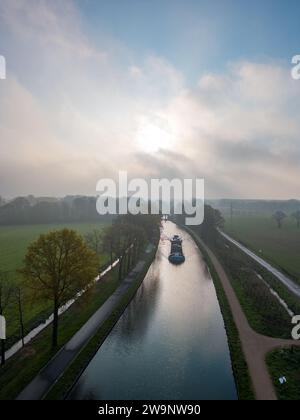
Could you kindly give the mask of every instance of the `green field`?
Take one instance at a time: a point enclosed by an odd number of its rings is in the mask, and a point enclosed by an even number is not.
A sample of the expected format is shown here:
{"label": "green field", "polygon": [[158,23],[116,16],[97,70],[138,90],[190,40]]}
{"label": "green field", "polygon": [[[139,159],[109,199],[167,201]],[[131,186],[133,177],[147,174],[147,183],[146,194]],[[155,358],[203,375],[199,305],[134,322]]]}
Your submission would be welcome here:
{"label": "green field", "polygon": [[85,234],[95,229],[103,228],[104,224],[102,223],[68,223],[64,224],[49,224],[27,225],[0,226],[0,271],[13,271],[20,267],[28,246],[31,242],[38,238],[40,234],[55,230],[66,228],[75,230],[81,234]]}
{"label": "green field", "polygon": [[226,220],[225,228],[225,232],[246,245],[259,255],[284,271],[300,283],[300,260],[299,256],[300,244],[300,229],[297,228],[295,220],[289,217],[284,220],[282,229],[278,229],[275,220],[271,216],[237,216]]}
{"label": "green field", "polygon": [[[66,228],[73,229],[83,235],[95,229],[102,229],[107,225],[103,223],[77,223],[55,224],[27,225],[0,226],[0,270],[8,272],[12,279],[16,276],[15,271],[22,266],[22,262],[29,244],[33,241],[37,239],[40,234],[55,230]],[[26,302],[24,309],[24,319],[27,332],[37,325],[51,313],[51,306],[34,302]],[[6,315],[7,321],[8,347],[19,338],[19,328],[18,315],[15,306],[7,311]],[[104,256],[103,261],[99,262],[102,266],[106,261],[108,256]]]}
{"label": "green field", "polygon": [[[300,349],[296,347],[285,349],[278,349],[268,354],[266,359],[270,374],[279,400],[298,400],[299,402],[300,396]],[[278,378],[285,376],[288,382],[282,385],[281,385]]]}

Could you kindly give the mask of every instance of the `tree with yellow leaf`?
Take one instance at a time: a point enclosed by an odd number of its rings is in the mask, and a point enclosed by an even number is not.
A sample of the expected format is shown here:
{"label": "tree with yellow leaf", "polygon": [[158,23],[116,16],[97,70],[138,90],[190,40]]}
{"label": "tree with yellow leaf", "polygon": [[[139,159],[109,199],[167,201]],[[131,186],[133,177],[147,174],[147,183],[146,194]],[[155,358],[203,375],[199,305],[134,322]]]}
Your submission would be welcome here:
{"label": "tree with yellow leaf", "polygon": [[72,230],[64,229],[63,230],[55,231],[42,235],[33,243],[29,247],[24,262],[24,267],[21,271],[26,285],[37,299],[51,301],[53,305],[53,323],[52,346],[56,348],[58,341],[58,312],[60,307],[75,296],[76,293],[85,288],[96,276],[99,263],[96,253],[89,248],[81,236]]}

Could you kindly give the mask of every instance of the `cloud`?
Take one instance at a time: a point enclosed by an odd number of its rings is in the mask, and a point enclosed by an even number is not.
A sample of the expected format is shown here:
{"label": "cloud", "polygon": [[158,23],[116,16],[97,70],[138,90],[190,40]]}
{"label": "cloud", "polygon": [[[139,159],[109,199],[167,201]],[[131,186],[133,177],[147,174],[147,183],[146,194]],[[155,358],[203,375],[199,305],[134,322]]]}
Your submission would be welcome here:
{"label": "cloud", "polygon": [[[92,38],[85,33],[85,23],[73,2],[4,0],[0,4],[0,38],[7,47],[8,74],[6,81],[0,81],[0,129],[1,153],[0,158],[1,194],[7,196],[28,194],[61,195],[68,193],[95,193],[95,186],[100,177],[116,176],[119,169],[128,170],[130,176],[145,177],[205,177],[208,196],[299,198],[298,180],[300,175],[300,142],[299,135],[300,83],[290,79],[290,69],[280,62],[268,60],[258,63],[245,61],[230,63],[222,73],[207,73],[200,75],[197,85],[191,87],[185,80],[184,75],[164,58],[153,54],[137,58],[129,48],[99,27],[99,38]],[[151,133],[156,133],[155,147],[148,148],[146,142],[152,143]]]}
{"label": "cloud", "polygon": [[197,87],[186,92],[170,102],[164,114],[170,126],[181,140],[177,142],[177,153],[181,152],[193,158],[193,164],[188,165],[191,173],[206,177],[209,194],[216,196],[225,196],[229,190],[235,196],[243,196],[264,198],[271,197],[298,197],[297,180],[300,174],[299,158],[300,154],[300,124],[297,112],[300,108],[300,84],[295,83],[290,77],[290,69],[279,63],[266,63],[240,62],[229,66],[225,74],[206,74],[201,77]]}
{"label": "cloud", "polygon": [[[165,102],[177,91],[178,75],[164,60],[153,55],[132,68],[141,68],[142,82],[132,79],[128,66],[132,59],[126,48],[107,36],[106,41],[96,46],[85,36],[81,28],[82,22],[72,2],[63,3],[56,1],[50,2],[42,1],[29,3],[21,1],[1,2],[0,11],[1,23],[0,30],[11,50],[9,73],[6,82],[0,85],[0,124],[2,180],[0,193],[11,196],[31,192],[46,194],[48,188],[60,195],[70,190],[74,193],[94,193],[98,178],[102,176],[114,176],[118,168],[130,169],[131,155],[136,147],[136,135],[140,118],[155,109],[160,100],[154,92],[155,87]],[[24,177],[24,169],[33,175]],[[32,178],[40,179],[40,184],[32,182]],[[9,173],[5,173],[4,168],[9,168]]]}

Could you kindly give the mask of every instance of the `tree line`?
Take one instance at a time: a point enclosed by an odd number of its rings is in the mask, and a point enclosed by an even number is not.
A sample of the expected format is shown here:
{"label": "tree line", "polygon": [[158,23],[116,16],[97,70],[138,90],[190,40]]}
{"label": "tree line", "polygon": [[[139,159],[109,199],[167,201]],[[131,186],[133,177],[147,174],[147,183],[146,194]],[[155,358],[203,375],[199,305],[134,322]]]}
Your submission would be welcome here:
{"label": "tree line", "polygon": [[278,211],[282,211],[288,214],[292,214],[297,211],[300,207],[300,201],[295,199],[289,200],[276,200],[234,199],[216,199],[214,200],[207,200],[207,203],[216,209],[220,210],[225,215],[231,214],[231,208],[235,209],[234,210],[235,214],[246,215],[263,215],[271,215]]}
{"label": "tree line", "polygon": [[67,197],[60,199],[36,199],[30,196],[28,197],[19,197],[7,203],[0,205],[0,225],[21,224],[40,224],[55,223],[100,221],[104,219],[112,219],[112,216],[102,216],[97,213],[96,206],[96,197],[88,197],[84,196],[80,197]]}
{"label": "tree line", "polygon": [[[6,273],[0,272],[0,315],[5,316],[11,306],[18,312],[20,328],[20,336],[24,346],[25,327],[24,322],[24,302],[29,300],[36,303],[41,302],[51,304],[53,312],[52,335],[51,344],[54,349],[58,344],[59,320],[59,308],[75,296],[78,292],[90,287],[99,273],[99,266],[104,252],[110,254],[110,264],[117,260],[118,277],[119,281],[130,272],[138,260],[147,243],[159,238],[160,216],[144,215],[125,215],[116,218],[111,225],[102,230],[96,230],[83,237],[73,230],[67,229],[56,230],[42,235],[28,247],[24,260],[22,269],[18,270],[19,281],[13,282]],[[5,341],[1,339],[1,364],[5,364]]]}
{"label": "tree line", "polygon": [[[273,217],[275,220],[279,229],[281,229],[283,225],[283,221],[289,216],[286,213],[280,210],[281,211],[276,211],[273,215]],[[295,211],[297,212],[292,213],[290,217],[292,217],[296,222],[297,227],[299,230],[300,226],[300,210]]]}
{"label": "tree line", "polygon": [[[221,213],[218,209],[213,208],[211,205],[205,204],[204,207],[204,220],[201,225],[187,226],[191,228],[207,242],[215,241],[216,237],[218,233],[218,229],[224,228],[225,221]],[[187,216],[192,216],[188,215],[184,211],[179,215],[173,215],[169,218],[179,225],[185,225],[185,221]]]}

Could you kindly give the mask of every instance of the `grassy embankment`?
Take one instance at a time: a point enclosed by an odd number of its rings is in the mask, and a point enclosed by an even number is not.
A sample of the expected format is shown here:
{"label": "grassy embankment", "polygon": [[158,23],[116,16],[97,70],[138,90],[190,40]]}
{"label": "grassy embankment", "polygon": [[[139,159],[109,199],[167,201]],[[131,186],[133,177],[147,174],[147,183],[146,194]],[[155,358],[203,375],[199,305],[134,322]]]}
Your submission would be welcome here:
{"label": "grassy embankment", "polygon": [[225,326],[227,335],[231,358],[233,371],[235,379],[239,400],[251,400],[255,399],[251,381],[249,374],[247,363],[244,356],[237,328],[234,321],[228,300],[225,293],[218,275],[206,251],[201,244],[196,234],[189,228],[188,231],[192,236],[202,253],[208,266],[213,279]]}
{"label": "grassy embankment", "polygon": [[300,301],[290,292],[270,273],[232,244],[228,243],[225,239],[219,236],[215,243],[212,246],[214,252],[216,253],[226,272],[244,311],[250,325],[255,331],[264,335],[280,338],[290,338],[291,328],[291,318],[263,281],[259,279],[256,273],[260,274],[269,285],[278,292],[281,297],[285,299],[290,308],[297,313],[300,309]]}
{"label": "grassy embankment", "polygon": [[49,326],[27,345],[15,355],[7,361],[5,366],[0,368],[0,400],[14,399],[20,392],[37,374],[40,370],[50,359],[81,327],[106,300],[119,285],[117,269],[110,273],[75,302],[59,319],[59,328],[58,347],[54,352],[51,348],[51,343],[52,325]]}
{"label": "grassy embankment", "polygon": [[300,242],[300,229],[297,228],[296,221],[290,217],[284,220],[282,228],[278,229],[275,220],[271,216],[235,216],[231,219],[227,218],[224,231],[233,237],[243,243],[256,253],[277,267],[300,283],[300,260],[299,256]]}
{"label": "grassy embankment", "polygon": [[[40,234],[55,230],[61,229],[65,227],[74,230],[83,235],[95,229],[102,229],[107,225],[103,223],[80,223],[29,225],[7,226],[0,226],[0,271],[8,272],[8,274],[12,280],[16,277],[16,270],[22,266],[22,262],[26,253],[27,248],[30,243],[37,239]],[[25,302],[24,307],[24,313],[25,333],[27,333],[46,319],[51,314],[52,310],[51,305],[45,303],[33,302]],[[11,305],[6,314],[7,324],[7,334],[8,338],[6,344],[8,348],[15,342],[19,340],[19,316],[17,310],[16,305]],[[103,265],[108,261],[108,255],[103,255],[100,264]]]}
{"label": "grassy embankment", "polygon": [[[300,400],[300,348],[293,347],[289,349],[279,349],[274,351],[267,355],[266,359],[270,374],[272,378],[278,399],[281,400]],[[282,385],[279,382],[279,377],[285,376],[288,382]]]}
{"label": "grassy embankment", "polygon": [[[242,242],[259,255],[299,282],[300,278],[300,261],[299,257],[300,237],[300,231],[293,220],[285,220],[282,229],[278,229],[271,217],[234,217],[232,221],[227,221],[225,231],[235,238]],[[255,289],[251,281],[246,286],[243,279],[232,280],[232,284],[237,283],[235,288],[240,290],[239,294],[249,321],[252,327],[259,332],[269,335],[279,336],[290,339],[292,326],[290,319],[286,320],[280,316],[275,306],[267,304],[269,300],[265,300],[266,307],[264,310],[264,299],[260,298],[255,302]],[[279,400],[300,400],[300,348],[290,349],[278,349],[267,355],[266,361]],[[246,265],[261,274],[268,283],[288,305],[295,314],[300,314],[300,301],[293,294],[272,275],[250,260]],[[237,260],[243,267],[248,258],[241,255],[240,251],[235,251],[231,245],[229,249],[234,255],[239,254]],[[288,382],[282,385],[278,382],[281,376],[286,376]],[[262,290],[263,286],[257,286]]]}
{"label": "grassy embankment", "polygon": [[[260,274],[264,279],[285,301],[294,313],[300,313],[300,301],[285,286],[270,273],[221,236],[218,239],[209,244],[219,259],[225,269],[249,322],[252,328],[259,333],[271,336],[290,339],[292,326],[290,317],[278,301],[270,292],[267,286],[258,278],[256,273]],[[295,279],[299,279],[300,261],[298,255],[300,233],[293,220],[286,220],[282,230],[278,229],[271,218],[263,217],[240,218],[234,217],[232,223],[228,219],[225,231],[245,244],[250,248]],[[299,399],[300,395],[299,388],[300,371],[299,366],[300,357],[299,350],[277,350],[268,356],[267,360],[279,399]],[[277,380],[282,375],[288,376],[288,384],[281,386]]]}
{"label": "grassy embankment", "polygon": [[146,261],[144,268],[141,273],[138,274],[134,282],[129,288],[123,296],[117,306],[101,326],[95,335],[87,344],[61,377],[54,385],[47,395],[45,399],[52,400],[60,400],[65,398],[71,388],[98,350],[101,345],[116,323],[136,293],[144,278],[155,256],[157,245],[157,243],[153,250],[148,254],[145,252],[141,258]]}
{"label": "grassy embankment", "polygon": [[[229,244],[224,238],[218,236],[216,241],[208,244],[215,253],[222,264],[229,278],[243,309],[251,327],[259,333],[270,336],[290,339],[292,326],[290,317],[285,310],[271,293],[267,286],[258,278],[256,273],[260,274],[269,285],[286,301],[289,306],[296,314],[300,312],[300,301],[290,292],[271,274],[233,245]],[[232,360],[235,361],[235,356],[231,349]],[[272,373],[272,377],[278,380],[279,375],[275,376]],[[220,299],[220,306],[223,306],[222,299]],[[229,330],[229,342],[231,342]]]}
{"label": "grassy embankment", "polygon": [[[51,325],[47,328],[13,357],[7,361],[6,365],[0,369],[0,400],[14,399],[19,393],[37,374],[40,370],[50,359],[81,327],[107,299],[119,285],[118,276],[118,268],[116,268],[74,303],[69,310],[60,317],[59,326],[59,340],[57,349],[55,351],[51,350],[51,338],[52,330]],[[109,323],[114,318],[109,318],[101,330],[104,337],[109,328]],[[89,225],[87,231],[90,231],[93,226]],[[153,256],[148,254],[149,261]],[[116,309],[113,314],[116,316]]]}

